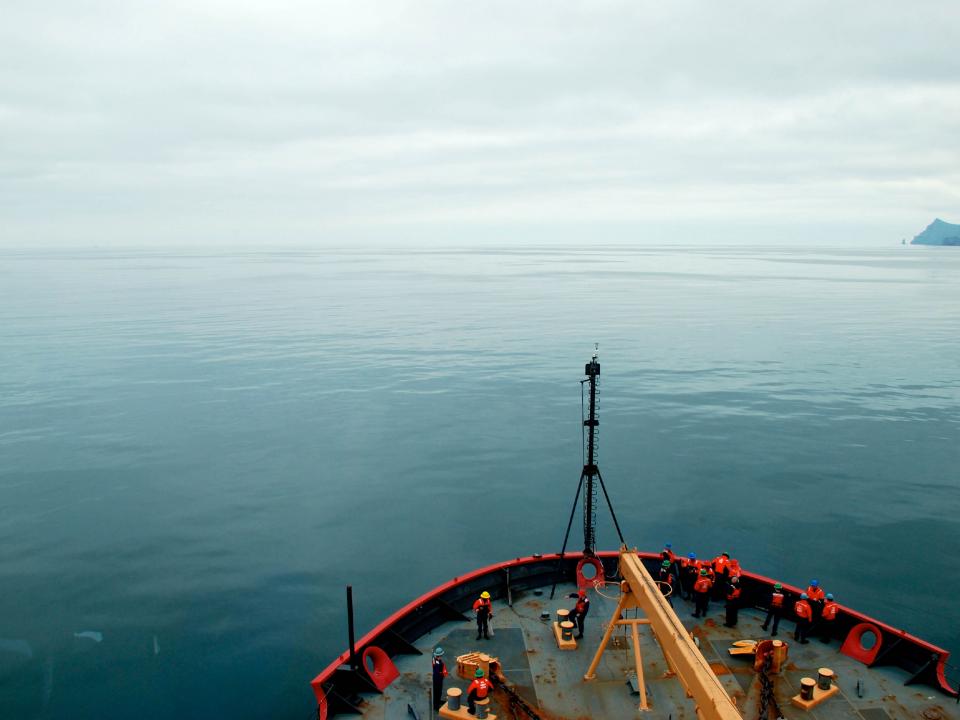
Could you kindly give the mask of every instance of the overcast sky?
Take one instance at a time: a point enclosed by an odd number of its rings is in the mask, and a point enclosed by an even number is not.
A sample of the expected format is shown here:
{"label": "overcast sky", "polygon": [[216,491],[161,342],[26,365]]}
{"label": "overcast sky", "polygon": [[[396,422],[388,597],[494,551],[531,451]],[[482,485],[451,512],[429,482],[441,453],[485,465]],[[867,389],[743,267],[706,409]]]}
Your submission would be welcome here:
{"label": "overcast sky", "polygon": [[308,2],[0,0],[0,244],[7,246],[68,245],[430,244],[582,242],[819,241],[887,244],[919,232],[934,216],[960,223],[960,1],[688,2],[674,0],[618,2]]}

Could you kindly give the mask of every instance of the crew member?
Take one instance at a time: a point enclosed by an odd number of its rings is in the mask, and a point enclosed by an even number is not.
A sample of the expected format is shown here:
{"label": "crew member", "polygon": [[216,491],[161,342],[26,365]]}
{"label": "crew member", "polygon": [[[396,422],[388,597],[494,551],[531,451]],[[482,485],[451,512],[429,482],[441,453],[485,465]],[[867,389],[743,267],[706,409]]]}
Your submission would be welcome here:
{"label": "crew member", "polygon": [[771,621],[773,620],[771,636],[776,636],[784,604],[785,596],[782,589],[782,584],[778,582],[774,585],[768,606],[768,611],[764,622],[761,628],[766,631]]}
{"label": "crew member", "polygon": [[696,554],[691,552],[683,562],[681,580],[684,599],[693,599],[693,586],[699,575],[700,563],[696,558]]}
{"label": "crew member", "polygon": [[671,564],[676,561],[676,557],[672,549],[672,543],[666,543],[661,553],[661,560],[668,560]]}
{"label": "crew member", "polygon": [[726,608],[726,617],[725,626],[731,628],[737,626],[741,591],[738,576],[734,575],[729,580],[727,584],[725,610]]}
{"label": "crew member", "polygon": [[712,560],[712,566],[714,585],[714,598],[719,599],[723,594],[726,588],[729,577],[728,573],[729,553],[723,552]]}
{"label": "crew member", "polygon": [[812,579],[806,591],[813,614],[813,619],[818,619],[820,616],[825,603],[825,597],[823,589],[819,587],[819,581],[816,579]]}
{"label": "crew member", "polygon": [[668,559],[664,559],[661,564],[658,577],[659,586],[662,594],[666,596],[668,602],[673,608],[673,601],[672,596],[675,589],[676,582],[671,561]]}
{"label": "crew member", "polygon": [[484,638],[489,639],[489,619],[493,616],[491,600],[489,592],[483,591],[480,596],[473,605],[473,609],[476,615],[477,627],[478,633],[477,640]]}
{"label": "crew member", "polygon": [[694,617],[706,617],[708,612],[709,599],[713,583],[709,576],[708,567],[703,567],[700,571],[700,575],[694,584],[693,591],[695,598],[695,610]]}
{"label": "crew member", "polygon": [[467,691],[468,707],[468,713],[472,715],[476,715],[476,702],[477,700],[486,698],[491,686],[489,682],[484,676],[484,672],[479,666],[475,672],[475,678],[468,687]]}
{"label": "crew member", "polygon": [[716,600],[717,587],[718,583],[717,576],[713,568],[713,564],[711,560],[706,560],[701,563],[701,569],[706,569],[707,575],[711,582],[711,594]]}
{"label": "crew member", "polygon": [[821,613],[820,624],[820,628],[821,642],[828,643],[833,633],[834,624],[838,613],[839,606],[835,603],[833,594],[827,593],[825,597],[825,603]]}
{"label": "crew member", "polygon": [[727,570],[730,577],[735,575],[739,577],[742,576],[742,571],[738,560],[734,558],[730,558],[727,564]]}
{"label": "crew member", "polygon": [[444,652],[443,648],[438,646],[433,653],[432,672],[433,670],[433,702],[434,710],[437,712],[443,703],[443,688],[444,680],[448,674],[445,664],[442,659]]}
{"label": "crew member", "polygon": [[800,598],[794,605],[794,611],[797,618],[794,636],[796,640],[802,644],[806,644],[809,642],[807,638],[812,618],[812,609],[808,599],[807,593],[801,593]]}
{"label": "crew member", "polygon": [[584,627],[584,620],[589,611],[590,605],[590,600],[585,590],[581,589],[579,592],[570,594],[569,597],[576,597],[577,601],[574,608],[569,611],[568,619],[572,622],[576,623],[578,629],[578,633],[575,637],[579,639],[583,637]]}

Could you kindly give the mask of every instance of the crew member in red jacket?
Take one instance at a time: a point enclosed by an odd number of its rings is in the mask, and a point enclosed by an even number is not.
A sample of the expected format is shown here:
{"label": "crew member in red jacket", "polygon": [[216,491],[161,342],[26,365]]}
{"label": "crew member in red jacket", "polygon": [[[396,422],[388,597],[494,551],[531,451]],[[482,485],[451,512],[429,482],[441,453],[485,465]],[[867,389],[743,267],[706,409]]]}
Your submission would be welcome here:
{"label": "crew member in red jacket", "polygon": [[486,698],[491,688],[489,681],[484,676],[484,671],[479,668],[475,671],[475,678],[467,688],[468,708],[468,713],[472,715],[476,715],[476,702],[477,700]]}
{"label": "crew member in red jacket", "polygon": [[782,584],[777,581],[774,586],[768,606],[768,611],[764,622],[762,625],[762,630],[767,630],[772,619],[773,622],[771,636],[776,636],[784,605],[785,595],[782,588]]}
{"label": "crew member in red jacket", "polygon": [[577,597],[577,601],[574,608],[570,610],[568,616],[569,620],[576,623],[578,629],[578,633],[575,637],[579,639],[583,637],[584,627],[584,620],[589,611],[590,605],[590,601],[585,590],[581,590],[575,594],[571,594],[570,597]]}
{"label": "crew member in red jacket", "polygon": [[473,605],[473,609],[476,614],[477,628],[478,633],[477,640],[484,638],[489,639],[489,619],[493,616],[491,600],[489,592],[483,591],[480,596]]}
{"label": "crew member in red jacket", "polygon": [[825,604],[822,611],[820,621],[820,628],[821,642],[828,643],[833,633],[834,624],[838,613],[838,606],[832,594],[828,593],[825,597]]}
{"label": "crew member in red jacket", "polygon": [[695,599],[695,610],[694,617],[706,617],[708,612],[709,599],[713,583],[709,576],[708,567],[703,567],[700,571],[700,575],[694,584],[693,591]]}
{"label": "crew member in red jacket", "polygon": [[737,626],[741,591],[739,581],[739,577],[734,575],[729,580],[727,584],[726,597],[726,617],[725,626],[730,628]]}
{"label": "crew member in red jacket", "polygon": [[802,644],[806,644],[809,642],[807,638],[812,618],[812,609],[808,601],[808,597],[807,593],[802,593],[799,600],[795,603],[794,610],[797,618],[795,631],[794,635],[796,640]]}

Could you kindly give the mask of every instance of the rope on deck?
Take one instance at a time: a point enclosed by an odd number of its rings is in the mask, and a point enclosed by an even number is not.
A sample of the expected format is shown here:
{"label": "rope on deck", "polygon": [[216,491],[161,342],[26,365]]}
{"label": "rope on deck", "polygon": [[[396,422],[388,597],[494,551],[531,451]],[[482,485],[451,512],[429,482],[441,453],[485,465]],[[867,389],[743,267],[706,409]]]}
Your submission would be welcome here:
{"label": "rope on deck", "polygon": [[620,599],[620,595],[616,596],[607,595],[599,589],[604,585],[599,581],[594,581],[594,589],[597,594],[607,599],[611,600],[618,603]]}

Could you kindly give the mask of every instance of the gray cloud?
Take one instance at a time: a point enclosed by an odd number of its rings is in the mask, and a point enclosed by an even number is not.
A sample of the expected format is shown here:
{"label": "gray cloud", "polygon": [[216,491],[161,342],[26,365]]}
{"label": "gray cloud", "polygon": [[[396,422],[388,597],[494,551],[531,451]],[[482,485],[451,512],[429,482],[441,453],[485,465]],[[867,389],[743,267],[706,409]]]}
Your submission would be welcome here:
{"label": "gray cloud", "polygon": [[575,240],[595,236],[621,241],[797,237],[807,228],[824,238],[885,241],[917,231],[934,215],[960,220],[960,54],[956,53],[960,7],[954,0],[915,3],[811,2],[780,6],[761,2],[419,3],[252,3],[199,0],[190,3],[6,2],[0,37],[0,244],[37,244],[446,242]]}

